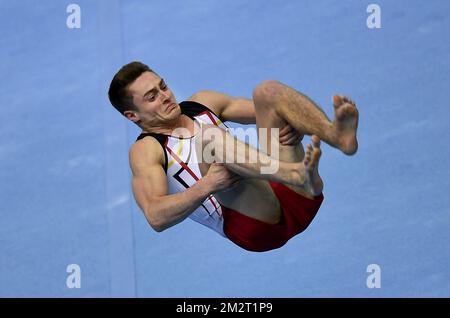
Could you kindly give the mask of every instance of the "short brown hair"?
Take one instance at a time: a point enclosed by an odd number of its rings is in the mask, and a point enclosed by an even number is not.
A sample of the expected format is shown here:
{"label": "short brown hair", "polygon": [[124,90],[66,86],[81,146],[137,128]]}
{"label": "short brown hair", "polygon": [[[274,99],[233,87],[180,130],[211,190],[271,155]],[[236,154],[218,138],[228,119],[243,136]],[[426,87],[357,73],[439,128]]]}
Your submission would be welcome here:
{"label": "short brown hair", "polygon": [[136,80],[142,73],[147,72],[154,72],[146,65],[138,61],[134,61],[123,66],[115,75],[112,80],[109,88],[108,95],[110,101],[113,106],[123,115],[125,111],[130,110],[137,110],[135,105],[133,104],[132,97],[128,91],[128,86]]}

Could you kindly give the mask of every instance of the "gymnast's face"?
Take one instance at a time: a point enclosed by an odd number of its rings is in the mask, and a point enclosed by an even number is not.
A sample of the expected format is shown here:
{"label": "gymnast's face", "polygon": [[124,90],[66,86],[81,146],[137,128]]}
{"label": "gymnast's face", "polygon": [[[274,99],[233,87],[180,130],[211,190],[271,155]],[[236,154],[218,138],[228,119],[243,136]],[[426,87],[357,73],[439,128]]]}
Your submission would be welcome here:
{"label": "gymnast's face", "polygon": [[181,114],[181,110],[172,92],[162,78],[152,72],[144,72],[132,83],[128,87],[129,92],[133,98],[133,102],[137,109],[134,111],[126,111],[125,116],[131,120],[138,123],[144,123],[147,125],[160,126],[164,126],[164,124],[176,120]]}

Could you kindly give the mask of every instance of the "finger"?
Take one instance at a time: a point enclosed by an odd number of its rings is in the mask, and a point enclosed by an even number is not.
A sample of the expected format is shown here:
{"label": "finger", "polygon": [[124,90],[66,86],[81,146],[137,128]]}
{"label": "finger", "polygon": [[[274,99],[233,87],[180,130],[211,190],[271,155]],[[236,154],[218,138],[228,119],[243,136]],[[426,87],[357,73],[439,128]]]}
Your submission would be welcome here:
{"label": "finger", "polygon": [[280,137],[280,142],[284,142],[288,140],[296,137],[300,135],[299,134],[297,131],[293,130],[291,130],[291,131]]}
{"label": "finger", "polygon": [[282,133],[286,133],[292,130],[292,127],[288,124],[285,125],[285,126],[280,129],[280,134]]}
{"label": "finger", "polygon": [[283,143],[283,145],[294,145],[298,144],[299,140],[298,141],[298,137],[297,135],[293,135],[293,136]]}
{"label": "finger", "polygon": [[280,128],[279,135],[282,136],[283,136],[287,134],[293,130],[293,128],[289,125],[284,126],[281,130]]}
{"label": "finger", "polygon": [[290,137],[285,140],[287,144],[298,144],[302,139],[303,141],[304,135],[299,133],[296,131],[293,132],[293,133],[288,136]]}
{"label": "finger", "polygon": [[281,143],[285,143],[287,141],[292,138],[292,134],[288,134],[283,136],[282,135],[279,139],[280,144]]}
{"label": "finger", "polygon": [[280,143],[283,145],[298,145],[303,140],[303,136],[295,136],[297,137],[293,138],[293,141],[288,141],[284,143]]}

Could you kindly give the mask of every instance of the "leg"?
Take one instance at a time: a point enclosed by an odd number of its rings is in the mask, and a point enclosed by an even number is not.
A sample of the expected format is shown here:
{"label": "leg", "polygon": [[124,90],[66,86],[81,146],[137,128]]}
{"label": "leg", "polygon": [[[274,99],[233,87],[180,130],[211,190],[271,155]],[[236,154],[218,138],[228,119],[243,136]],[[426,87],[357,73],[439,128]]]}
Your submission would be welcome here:
{"label": "leg", "polygon": [[[266,107],[267,103],[260,103],[260,96],[256,96],[260,92],[255,92],[255,107],[256,121],[258,130],[258,134],[261,147],[264,151],[270,155],[276,155],[271,153],[272,150],[278,147],[279,151],[279,160],[287,162],[303,162],[307,168],[307,182],[301,186],[295,186],[291,184],[287,186],[296,192],[301,194],[306,197],[311,198],[321,192],[323,188],[323,183],[318,173],[318,162],[321,154],[320,145],[320,141],[318,137],[314,136],[313,141],[313,145],[308,145],[306,158],[304,158],[305,154],[302,143],[294,146],[285,146],[280,144],[279,141],[274,138],[272,139],[270,135],[270,128],[283,128],[288,122],[278,115],[274,107]],[[268,138],[262,138],[260,134],[267,132]],[[263,139],[267,141],[266,145],[261,143]],[[259,129],[261,128],[267,128],[264,132]]]}
{"label": "leg", "polygon": [[[243,177],[260,179],[270,181],[301,187],[314,196],[320,193],[322,189],[316,188],[317,182],[311,178],[319,174],[311,174],[311,169],[316,169],[321,154],[312,154],[313,150],[320,152],[318,136],[314,136],[313,143],[308,149],[310,153],[306,155],[302,162],[289,162],[281,161],[239,140],[224,130],[213,125],[203,125],[202,130],[202,138],[196,138],[197,153],[201,155],[200,162],[212,163],[213,162],[222,163],[230,170]],[[204,176],[207,167],[204,167],[201,172]]]}
{"label": "leg", "polygon": [[[211,163],[213,162],[222,163],[230,170],[244,177],[273,181],[298,186],[303,186],[307,180],[307,171],[303,162],[285,162],[272,157],[248,144],[241,141],[222,129],[212,125],[203,125],[202,130],[202,139],[196,139],[197,154],[202,154],[201,162],[206,163]],[[205,167],[203,170],[207,171]]]}
{"label": "leg", "polygon": [[[251,146],[233,138],[230,134],[215,126],[205,124],[202,129],[202,138],[196,138],[197,155],[201,154],[199,166],[201,175],[204,176],[208,172],[210,162],[221,162],[230,170],[245,177],[237,187],[215,194],[215,196],[222,205],[240,212],[245,215],[272,224],[279,222],[281,214],[279,203],[269,185],[264,179],[303,187],[304,191],[309,191],[309,197],[315,196],[323,190],[318,188],[314,178],[318,175],[313,173],[320,156],[306,154],[303,162],[284,162],[271,158],[263,152],[259,151]],[[262,166],[269,161],[276,164],[277,169],[271,174],[261,174]],[[234,155],[234,160],[226,160],[230,153]],[[249,160],[256,157],[257,161]],[[314,147],[318,148],[318,142]]]}
{"label": "leg", "polygon": [[277,124],[273,127],[279,127],[286,122],[296,129],[300,133],[304,135],[315,135],[331,146],[339,149],[348,155],[354,154],[357,150],[357,145],[356,132],[358,124],[358,111],[353,101],[346,97],[334,96],[333,101],[335,112],[335,118],[333,122],[328,119],[326,115],[311,99],[297,91],[283,84],[276,81],[269,80],[262,83],[256,87],[253,94],[253,98],[255,105],[255,109],[266,116],[270,114],[272,120]]}

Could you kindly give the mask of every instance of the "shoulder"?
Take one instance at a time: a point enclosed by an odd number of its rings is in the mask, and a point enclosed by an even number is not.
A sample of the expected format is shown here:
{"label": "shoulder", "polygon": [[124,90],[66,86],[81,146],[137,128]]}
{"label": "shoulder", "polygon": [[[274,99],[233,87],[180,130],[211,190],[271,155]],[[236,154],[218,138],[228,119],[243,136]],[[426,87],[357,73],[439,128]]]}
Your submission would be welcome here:
{"label": "shoulder", "polygon": [[216,91],[208,90],[204,90],[197,92],[187,99],[187,101],[191,101],[199,103],[204,105],[211,109],[216,114],[220,115],[226,106],[229,105],[232,100],[230,96]]}
{"label": "shoulder", "polygon": [[139,140],[134,143],[131,147],[129,151],[129,160],[131,168],[137,168],[159,164],[163,166],[165,161],[163,149],[157,139],[151,136],[147,136]]}

